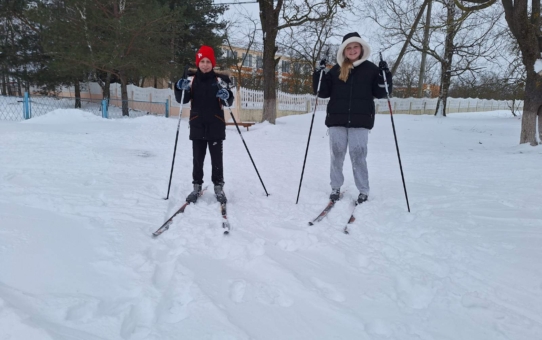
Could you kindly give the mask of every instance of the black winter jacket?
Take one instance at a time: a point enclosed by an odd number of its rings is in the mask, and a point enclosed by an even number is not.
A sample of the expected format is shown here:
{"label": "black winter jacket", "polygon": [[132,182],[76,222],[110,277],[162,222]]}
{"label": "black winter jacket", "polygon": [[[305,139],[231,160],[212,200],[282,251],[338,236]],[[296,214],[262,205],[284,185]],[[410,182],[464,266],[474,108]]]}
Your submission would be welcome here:
{"label": "black winter jacket", "polygon": [[[330,98],[327,108],[327,113],[325,123],[327,127],[337,126],[372,129],[374,125],[375,117],[375,109],[374,98],[382,98],[386,96],[386,89],[378,83],[384,84],[380,69],[375,64],[369,61],[365,61],[352,69],[346,83],[339,79],[340,72],[340,68],[338,64],[334,65],[326,74],[322,75],[322,80],[319,95],[320,98]],[[314,94],[317,90],[320,72],[315,72],[313,76],[313,84]],[[391,73],[388,72],[386,77],[390,93],[392,88],[392,80]]]}
{"label": "black winter jacket", "polygon": [[[190,129],[190,140],[225,140],[225,119],[222,101],[216,97],[217,91],[221,88],[218,82],[217,76],[229,85],[230,80],[227,74],[213,71],[212,69],[209,73],[204,73],[199,70],[189,70],[189,76],[194,76],[192,81],[190,90],[185,91],[184,96],[183,103],[191,102],[190,119],[189,123]],[[181,102],[182,91],[175,88],[175,95],[177,102]],[[234,99],[232,91],[228,89],[229,94],[228,103],[228,107],[232,105]]]}

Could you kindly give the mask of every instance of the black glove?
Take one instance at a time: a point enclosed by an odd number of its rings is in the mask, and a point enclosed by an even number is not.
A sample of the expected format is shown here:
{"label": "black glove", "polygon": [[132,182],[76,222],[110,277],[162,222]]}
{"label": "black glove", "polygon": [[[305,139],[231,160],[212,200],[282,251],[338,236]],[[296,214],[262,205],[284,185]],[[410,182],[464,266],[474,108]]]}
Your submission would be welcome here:
{"label": "black glove", "polygon": [[217,97],[225,101],[229,98],[229,92],[225,89],[221,89],[217,92],[216,97]]}
{"label": "black glove", "polygon": [[176,88],[179,90],[190,90],[190,80],[186,79],[182,78],[184,79],[180,79],[176,84]]}
{"label": "black glove", "polygon": [[321,71],[325,69],[326,69],[327,61],[324,57],[320,62],[318,67],[317,67],[315,71]]}
{"label": "black glove", "polygon": [[381,71],[385,71],[387,73],[389,72],[389,68],[387,62],[386,62],[382,60],[380,61],[378,66]]}
{"label": "black glove", "polygon": [[381,60],[378,66],[380,70],[379,75],[379,85],[382,87],[386,86],[385,85],[384,78],[382,74],[382,72],[383,70],[386,78],[386,82],[388,83],[388,87],[391,83],[392,77],[392,75],[389,69],[387,62]]}

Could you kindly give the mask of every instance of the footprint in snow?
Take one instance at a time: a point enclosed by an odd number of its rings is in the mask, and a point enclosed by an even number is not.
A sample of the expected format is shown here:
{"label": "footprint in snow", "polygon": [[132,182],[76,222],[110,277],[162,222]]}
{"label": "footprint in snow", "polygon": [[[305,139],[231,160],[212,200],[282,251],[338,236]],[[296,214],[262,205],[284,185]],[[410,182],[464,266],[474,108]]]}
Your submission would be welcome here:
{"label": "footprint in snow", "polygon": [[278,305],[282,307],[289,307],[293,304],[293,300],[286,295],[281,289],[273,286],[262,283],[256,284],[256,291],[255,296],[256,300],[264,304],[269,305]]}
{"label": "footprint in snow", "polygon": [[157,312],[159,322],[172,323],[170,324],[177,323],[189,317],[190,313],[188,308],[192,298],[186,295],[184,299],[180,298],[173,298],[172,300],[168,299],[165,303],[163,307]]}
{"label": "footprint in snow", "polygon": [[84,301],[68,308],[66,312],[65,319],[69,321],[80,321],[85,322],[91,320],[94,316],[97,309],[98,301]]}
{"label": "footprint in snow", "polygon": [[311,277],[311,282],[318,288],[319,292],[325,296],[328,299],[338,302],[343,302],[346,300],[345,296],[341,293],[331,284],[325,282],[315,277]]}
{"label": "footprint in snow", "polygon": [[235,280],[234,282],[230,284],[230,296],[231,300],[237,303],[241,303],[244,302],[244,297],[247,285],[245,280]]}
{"label": "footprint in snow", "polygon": [[166,288],[169,284],[174,273],[175,262],[171,261],[166,262],[162,263],[156,265],[152,278],[152,282],[157,289],[162,289]]}
{"label": "footprint in snow", "polygon": [[131,305],[130,310],[124,318],[122,323],[120,332],[122,337],[125,339],[147,339],[151,331],[151,322],[154,318],[153,310],[150,300],[145,298],[137,302],[135,305]]}
{"label": "footprint in snow", "polygon": [[395,289],[396,295],[399,301],[410,308],[419,309],[426,309],[432,302],[436,293],[435,291],[439,287],[433,287],[434,281],[430,279],[421,277],[410,277],[399,275],[395,280]]}
{"label": "footprint in snow", "polygon": [[488,309],[490,308],[492,303],[488,300],[484,298],[480,297],[478,292],[469,292],[471,293],[464,294],[461,299],[461,303],[463,307],[471,309],[477,308],[480,309]]}
{"label": "footprint in snow", "polygon": [[252,258],[253,258],[264,255],[265,253],[265,247],[264,249],[265,244],[265,240],[261,239],[256,239],[253,243],[247,246],[249,254],[250,254]]}

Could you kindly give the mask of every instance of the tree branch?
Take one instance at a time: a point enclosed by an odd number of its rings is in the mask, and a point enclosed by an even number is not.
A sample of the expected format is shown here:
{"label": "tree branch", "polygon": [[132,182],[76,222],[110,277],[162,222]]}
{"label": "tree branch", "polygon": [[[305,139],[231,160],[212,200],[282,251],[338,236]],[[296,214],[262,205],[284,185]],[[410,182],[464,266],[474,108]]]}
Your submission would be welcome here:
{"label": "tree branch", "polygon": [[[496,0],[454,0],[455,3],[458,7],[459,8],[464,11],[471,11],[480,10],[488,7],[496,3]],[[463,1],[469,3],[479,4],[480,5],[472,6],[468,7],[463,5],[460,1]]]}
{"label": "tree branch", "polygon": [[407,47],[409,45],[413,35],[417,28],[419,22],[425,11],[425,9],[430,0],[425,0],[421,7],[419,12],[413,24],[404,44],[398,57],[392,68],[391,73],[394,74],[397,70],[404,55]]}

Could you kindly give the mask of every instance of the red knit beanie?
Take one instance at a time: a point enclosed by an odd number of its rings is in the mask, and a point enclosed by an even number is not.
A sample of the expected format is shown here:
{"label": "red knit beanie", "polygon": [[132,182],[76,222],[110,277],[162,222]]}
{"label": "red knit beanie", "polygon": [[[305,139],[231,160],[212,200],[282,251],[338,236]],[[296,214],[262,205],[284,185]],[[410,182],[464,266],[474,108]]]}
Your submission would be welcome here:
{"label": "red knit beanie", "polygon": [[210,46],[202,45],[196,54],[196,67],[199,67],[199,64],[202,58],[208,58],[211,62],[213,68],[215,67],[216,63],[215,54],[214,56],[214,51]]}

